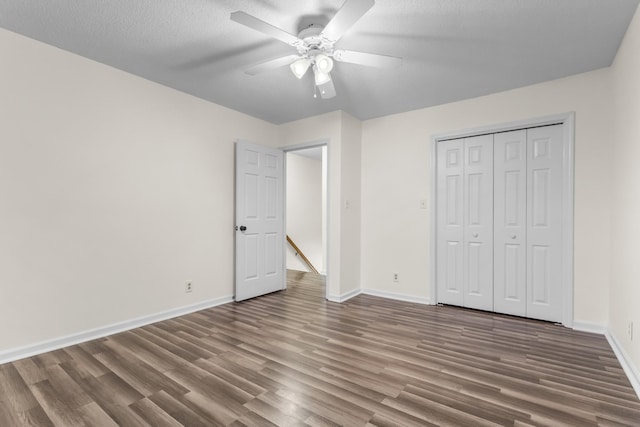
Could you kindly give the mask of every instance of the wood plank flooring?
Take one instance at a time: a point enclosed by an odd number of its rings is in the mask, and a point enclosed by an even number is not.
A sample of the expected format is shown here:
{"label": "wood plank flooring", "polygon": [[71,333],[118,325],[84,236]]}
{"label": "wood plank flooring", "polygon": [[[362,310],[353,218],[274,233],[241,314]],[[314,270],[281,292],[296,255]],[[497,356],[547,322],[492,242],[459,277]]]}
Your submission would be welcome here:
{"label": "wood plank flooring", "polygon": [[571,331],[552,324],[455,308],[420,305],[361,295],[341,304],[324,301],[321,277],[290,271],[288,290],[239,303],[233,303],[0,366],[0,426],[75,426],[335,426],[640,426],[640,404],[604,336]]}

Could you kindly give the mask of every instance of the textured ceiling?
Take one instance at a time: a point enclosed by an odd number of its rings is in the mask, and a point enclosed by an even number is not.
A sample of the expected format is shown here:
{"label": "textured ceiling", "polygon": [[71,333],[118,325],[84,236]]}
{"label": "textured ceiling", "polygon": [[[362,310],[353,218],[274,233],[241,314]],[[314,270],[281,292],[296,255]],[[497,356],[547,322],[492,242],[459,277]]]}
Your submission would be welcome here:
{"label": "textured ceiling", "polygon": [[326,22],[342,6],[343,0],[268,0],[1,0],[0,5],[0,27],[7,29],[276,124],[341,109],[362,120],[450,102],[541,82],[610,65],[640,0],[379,0],[337,44],[337,48],[398,56],[404,59],[399,69],[384,70],[337,62],[332,74],[337,94],[332,100],[314,99],[311,73],[298,81],[286,67],[254,76],[246,75],[242,70],[256,63],[295,52],[294,48],[229,20],[230,12],[242,10],[294,34],[301,24],[313,21]]}

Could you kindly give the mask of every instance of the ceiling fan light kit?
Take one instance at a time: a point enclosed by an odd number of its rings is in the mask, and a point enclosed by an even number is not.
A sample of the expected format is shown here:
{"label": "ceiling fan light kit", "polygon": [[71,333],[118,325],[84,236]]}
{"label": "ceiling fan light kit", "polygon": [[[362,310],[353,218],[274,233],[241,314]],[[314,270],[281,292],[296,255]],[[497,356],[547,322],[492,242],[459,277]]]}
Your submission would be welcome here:
{"label": "ceiling fan light kit", "polygon": [[299,79],[301,79],[305,74],[307,70],[310,66],[311,65],[311,61],[307,58],[302,58],[297,60],[290,65],[290,68],[293,74]]}
{"label": "ceiling fan light kit", "polygon": [[334,46],[339,40],[374,4],[374,0],[347,0],[325,27],[314,24],[302,29],[296,36],[244,12],[238,11],[231,14],[231,20],[246,26],[283,42],[297,49],[299,56],[291,55],[281,58],[276,58],[254,66],[245,71],[251,75],[277,68],[288,64],[292,72],[298,79],[302,78],[310,67],[313,69],[315,85],[323,99],[333,98],[336,94],[330,74],[334,67],[334,61],[381,68],[389,68],[399,66],[402,62],[401,58],[376,54],[343,50],[334,50]]}
{"label": "ceiling fan light kit", "polygon": [[316,86],[320,86],[327,83],[331,80],[329,73],[327,73],[320,71],[317,65],[314,65],[313,70],[314,74],[314,78]]}
{"label": "ceiling fan light kit", "polygon": [[328,73],[332,70],[333,66],[333,60],[329,57],[325,55],[321,54],[319,54],[315,56],[315,64],[319,71],[323,72],[324,73]]}

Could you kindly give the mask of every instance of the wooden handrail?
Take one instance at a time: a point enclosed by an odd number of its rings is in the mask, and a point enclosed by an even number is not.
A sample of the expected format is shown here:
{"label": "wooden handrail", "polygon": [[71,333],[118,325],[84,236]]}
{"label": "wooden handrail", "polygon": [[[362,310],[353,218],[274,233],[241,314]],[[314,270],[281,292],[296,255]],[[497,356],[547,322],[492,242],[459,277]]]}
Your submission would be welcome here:
{"label": "wooden handrail", "polygon": [[299,248],[289,236],[290,235],[286,235],[287,242],[290,244],[296,253],[296,255],[300,255],[301,258],[306,264],[314,274],[319,272],[315,268],[310,261]]}

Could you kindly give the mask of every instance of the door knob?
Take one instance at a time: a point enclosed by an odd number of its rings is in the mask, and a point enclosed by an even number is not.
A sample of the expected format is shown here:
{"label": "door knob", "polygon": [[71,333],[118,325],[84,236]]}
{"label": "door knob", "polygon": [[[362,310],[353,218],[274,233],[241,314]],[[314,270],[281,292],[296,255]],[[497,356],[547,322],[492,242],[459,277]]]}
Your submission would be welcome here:
{"label": "door knob", "polygon": [[514,233],[512,236],[511,234],[511,239],[516,239],[516,235]]}
{"label": "door knob", "polygon": [[243,232],[247,229],[247,227],[243,225],[239,227],[239,230]]}
{"label": "door knob", "polygon": [[476,238],[478,238],[479,233],[478,235],[478,233],[473,233],[473,237]]}

